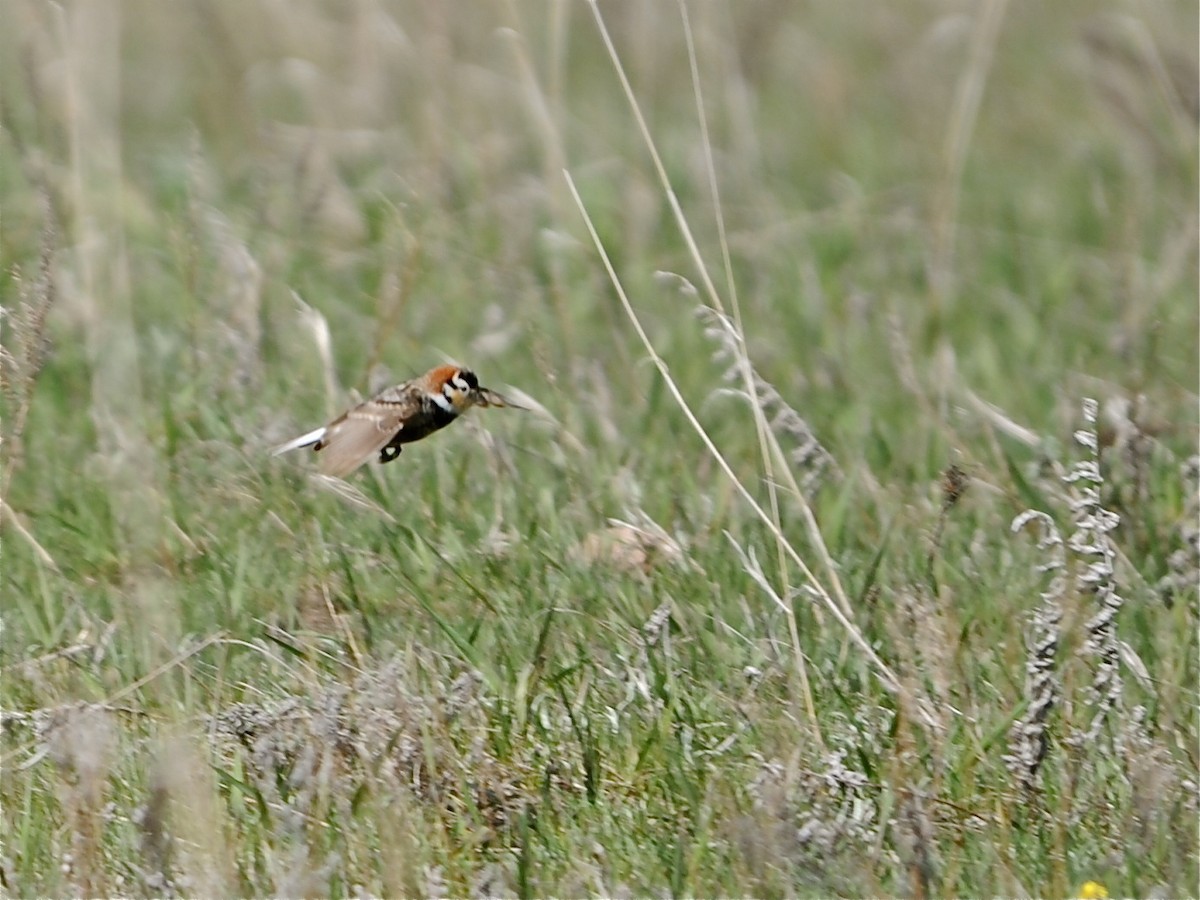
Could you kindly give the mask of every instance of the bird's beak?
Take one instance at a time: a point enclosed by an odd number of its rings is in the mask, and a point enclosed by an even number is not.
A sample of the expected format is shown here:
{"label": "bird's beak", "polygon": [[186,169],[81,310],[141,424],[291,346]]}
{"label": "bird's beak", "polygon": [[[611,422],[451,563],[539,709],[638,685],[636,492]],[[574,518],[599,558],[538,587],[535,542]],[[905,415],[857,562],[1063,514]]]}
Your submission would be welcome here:
{"label": "bird's beak", "polygon": [[508,407],[520,409],[525,408],[507,398],[501,394],[486,388],[480,387],[476,393],[476,404],[483,407]]}

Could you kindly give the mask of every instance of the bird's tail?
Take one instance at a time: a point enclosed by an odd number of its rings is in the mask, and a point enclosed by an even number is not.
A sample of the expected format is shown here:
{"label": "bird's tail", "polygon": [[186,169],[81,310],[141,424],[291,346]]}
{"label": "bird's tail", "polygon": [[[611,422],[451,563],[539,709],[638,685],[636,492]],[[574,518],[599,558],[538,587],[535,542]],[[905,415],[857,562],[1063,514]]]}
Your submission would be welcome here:
{"label": "bird's tail", "polygon": [[326,431],[326,427],[321,427],[278,446],[272,449],[271,454],[275,456],[297,449],[311,446],[321,440],[325,435]]}

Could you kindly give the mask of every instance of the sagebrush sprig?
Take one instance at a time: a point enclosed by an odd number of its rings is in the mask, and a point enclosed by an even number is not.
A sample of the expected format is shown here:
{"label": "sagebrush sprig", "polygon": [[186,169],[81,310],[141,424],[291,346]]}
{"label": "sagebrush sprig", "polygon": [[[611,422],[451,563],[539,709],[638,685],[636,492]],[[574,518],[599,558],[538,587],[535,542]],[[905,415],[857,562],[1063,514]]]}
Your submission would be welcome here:
{"label": "sagebrush sprig", "polygon": [[[782,396],[776,388],[751,367],[756,397],[772,431],[781,439],[789,442],[794,447],[788,454],[788,459],[798,472],[801,490],[810,498],[825,480],[840,480],[841,472],[834,458],[819,441],[810,425]],[[723,392],[754,402],[744,389],[742,350],[735,327],[728,317],[710,307],[701,305],[695,311],[703,323],[704,334],[714,343],[713,360],[727,367],[720,378],[732,386]]]}
{"label": "sagebrush sprig", "polygon": [[1087,699],[1094,711],[1092,721],[1083,737],[1088,740],[1096,736],[1111,712],[1121,701],[1120,646],[1116,631],[1116,616],[1124,601],[1118,592],[1114,572],[1117,553],[1109,535],[1119,524],[1120,516],[1102,506],[1101,491],[1104,481],[1099,458],[1099,441],[1096,429],[1098,403],[1090,397],[1083,402],[1084,428],[1075,431],[1075,441],[1088,452],[1087,458],[1078,461],[1063,477],[1064,483],[1076,489],[1069,506],[1074,530],[1066,543],[1081,564],[1075,579],[1079,593],[1095,596],[1099,608],[1087,622],[1084,653],[1099,658]]}
{"label": "sagebrush sprig", "polygon": [[1040,594],[1041,602],[1031,617],[1028,641],[1028,655],[1025,666],[1025,683],[1026,711],[1010,730],[1010,752],[1003,760],[1026,790],[1034,788],[1049,748],[1048,719],[1060,699],[1061,691],[1056,669],[1056,657],[1060,641],[1060,625],[1062,617],[1062,601],[1068,582],[1065,570],[1066,554],[1063,540],[1053,520],[1045,512],[1026,510],[1013,520],[1011,530],[1016,533],[1031,525],[1041,526],[1036,547],[1045,554],[1045,561],[1037,565],[1037,572],[1049,575],[1048,587]]}

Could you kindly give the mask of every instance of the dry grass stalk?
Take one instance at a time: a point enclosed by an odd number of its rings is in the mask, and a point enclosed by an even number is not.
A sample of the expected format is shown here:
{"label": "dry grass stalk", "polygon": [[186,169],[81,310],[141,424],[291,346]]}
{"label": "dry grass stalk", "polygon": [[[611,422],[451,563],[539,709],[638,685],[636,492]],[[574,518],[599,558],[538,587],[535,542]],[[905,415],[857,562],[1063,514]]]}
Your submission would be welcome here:
{"label": "dry grass stalk", "polygon": [[19,303],[15,309],[0,307],[0,337],[7,331],[11,334],[12,347],[0,343],[0,385],[6,413],[0,419],[0,524],[7,522],[30,547],[44,566],[57,570],[58,566],[53,557],[40,543],[7,501],[13,476],[24,462],[24,430],[33,403],[36,384],[48,357],[47,319],[58,295],[53,268],[53,260],[58,238],[49,198],[44,198],[44,222],[37,275],[31,284],[22,280],[20,270],[14,267],[13,276],[17,284]]}
{"label": "dry grass stalk", "polygon": [[942,499],[939,513],[926,563],[927,580],[933,585],[933,569],[935,560],[941,549],[943,539],[950,512],[958,503],[970,485],[970,479],[966,472],[957,465],[952,463],[942,474],[940,484]]}
{"label": "dry grass stalk", "polygon": [[0,385],[7,410],[0,438],[3,459],[0,463],[0,498],[6,498],[13,475],[24,461],[24,430],[33,401],[36,384],[48,357],[47,319],[59,293],[52,266],[58,238],[49,200],[43,201],[45,222],[43,226],[38,271],[32,283],[22,279],[20,268],[14,267],[12,274],[17,286],[18,304],[15,309],[0,307],[0,333],[9,332],[11,346],[0,345]]}
{"label": "dry grass stalk", "polygon": [[1065,568],[1066,557],[1064,543],[1052,519],[1043,512],[1029,510],[1018,516],[1012,523],[1012,531],[1019,531],[1030,525],[1041,526],[1036,547],[1046,555],[1036,571],[1049,575],[1049,583],[1040,596],[1042,601],[1030,618],[1025,684],[1026,712],[1013,726],[1010,733],[1010,753],[1003,758],[1024,789],[1029,790],[1036,786],[1041,768],[1049,749],[1049,716],[1058,704],[1061,692],[1057,671],[1056,656],[1059,645],[1063,598],[1068,584]]}
{"label": "dry grass stalk", "polygon": [[16,310],[0,310],[0,323],[7,322],[16,344],[12,349],[0,346],[0,381],[11,413],[6,422],[4,437],[6,452],[0,493],[7,495],[7,487],[23,459],[23,439],[30,409],[34,403],[34,389],[48,355],[46,324],[49,311],[58,295],[52,265],[56,235],[53,222],[48,219],[42,231],[42,249],[36,277],[32,283],[24,282],[19,269],[14,268],[12,275],[20,301]]}
{"label": "dry grass stalk", "polygon": [[943,149],[943,170],[936,199],[932,222],[933,238],[930,272],[935,300],[942,309],[948,304],[953,288],[955,249],[962,178],[966,160],[1007,5],[1007,0],[986,0],[978,6],[978,17],[974,23],[968,59],[957,88]]}
{"label": "dry grass stalk", "polygon": [[20,517],[4,499],[0,497],[0,522],[7,522],[29,545],[42,564],[53,570],[59,570],[58,564],[46,549],[38,542],[36,538],[24,523]]}
{"label": "dry grass stalk", "polygon": [[293,291],[292,296],[297,305],[302,325],[310,332],[321,364],[325,390],[326,414],[330,417],[336,414],[339,405],[342,401],[341,392],[338,385],[332,352],[332,341],[329,327],[323,315],[316,309],[307,304],[297,292]]}
{"label": "dry grass stalk", "polygon": [[[766,477],[770,514],[754,501],[707,436],[670,377],[667,367],[650,343],[612,267],[569,173],[565,173],[572,197],[586,221],[591,236],[626,311],[673,396],[720,465],[761,518],[768,523],[776,543],[781,584],[788,589],[788,560],[797,565],[814,589],[839,607],[834,613],[840,624],[854,632],[852,609],[838,569],[830,554],[812,509],[793,476],[777,439],[767,426],[759,403],[751,402]],[[590,0],[589,6],[616,75],[652,161],[661,188],[699,276],[708,302],[713,308],[723,312],[724,307],[672,184],[596,0]],[[799,504],[809,536],[821,560],[830,587],[827,591],[782,534],[776,484],[776,465],[780,482],[792,492]],[[706,156],[719,230],[724,235],[719,197],[715,190],[716,178],[707,133],[686,5],[680,4],[685,37],[693,56],[692,79],[706,144]],[[736,293],[731,287],[732,320],[739,343],[743,389],[753,399],[757,392],[744,339]],[[870,648],[852,634],[853,641],[865,650],[877,667],[886,668]],[[722,236],[727,279],[733,285],[727,243]],[[798,630],[793,616],[788,616],[793,644],[799,647]],[[889,689],[898,690],[898,684],[889,676]]]}
{"label": "dry grass stalk", "polygon": [[1121,649],[1116,630],[1116,616],[1124,601],[1118,593],[1114,571],[1117,554],[1109,535],[1119,524],[1120,517],[1102,506],[1100,491],[1104,483],[1100,465],[1099,440],[1096,429],[1098,405],[1094,399],[1085,399],[1083,405],[1084,428],[1075,432],[1075,441],[1087,451],[1088,457],[1076,463],[1063,479],[1068,486],[1075,486],[1075,496],[1069,501],[1074,529],[1066,544],[1082,564],[1076,576],[1076,585],[1080,593],[1094,596],[1099,608],[1086,624],[1085,652],[1098,659],[1089,694],[1089,702],[1094,710],[1093,719],[1084,737],[1087,741],[1098,735],[1105,721],[1121,701],[1122,681],[1120,670]]}
{"label": "dry grass stalk", "polygon": [[[738,556],[745,572],[783,614],[788,617],[789,623],[794,621],[794,613],[791,602],[793,598],[790,593],[786,598],[781,596],[764,572],[753,547],[744,550],[727,531],[726,535]],[[825,747],[812,690],[808,677],[808,659],[794,644],[793,651],[800,653],[797,662],[797,674],[811,732],[819,746]]]}
{"label": "dry grass stalk", "polygon": [[[1086,450],[1086,457],[1076,462],[1061,478],[1071,494],[1068,500],[1073,530],[1064,543],[1049,514],[1028,509],[1013,521],[1014,532],[1035,521],[1043,529],[1037,546],[1049,556],[1038,571],[1052,573],[1051,580],[1033,617],[1029,657],[1026,664],[1026,713],[1013,727],[1010,743],[1011,751],[1005,760],[1027,789],[1036,785],[1039,770],[1048,752],[1047,718],[1060,697],[1055,658],[1059,644],[1062,601],[1070,583],[1079,595],[1095,597],[1098,608],[1085,624],[1084,654],[1097,660],[1086,700],[1093,711],[1090,725],[1073,739],[1083,742],[1094,740],[1121,701],[1123,683],[1120,668],[1123,658],[1138,674],[1144,667],[1133,652],[1118,640],[1115,620],[1123,602],[1116,585],[1115,568],[1118,553],[1109,535],[1119,524],[1119,516],[1103,507],[1100,492],[1105,480],[1101,472],[1099,439],[1096,429],[1098,403],[1086,398],[1083,404],[1084,428],[1075,431],[1075,442]],[[1068,557],[1077,564],[1073,580],[1065,574]],[[1120,730],[1113,731],[1114,739],[1120,741]]]}
{"label": "dry grass stalk", "polygon": [[396,520],[394,516],[348,481],[336,477],[314,472],[309,475],[310,482],[319,488],[330,492],[354,507],[368,511],[380,517],[391,524],[395,524]]}
{"label": "dry grass stalk", "polygon": [[197,195],[200,189],[194,189],[191,198],[191,214],[198,230],[208,246],[215,268],[216,279],[215,290],[204,292],[214,314],[216,332],[212,352],[220,362],[213,367],[223,373],[226,388],[238,392],[253,391],[261,384],[263,376],[261,307],[264,279],[262,268],[244,241],[238,237],[235,227],[215,206],[205,203]]}
{"label": "dry grass stalk", "polygon": [[[674,400],[715,461],[753,512],[769,529],[788,559],[797,566],[813,589],[846,632],[850,639],[871,663],[887,690],[901,692],[902,687],[894,672],[877,654],[848,615],[849,604],[843,591],[837,591],[840,602],[831,595],[799,553],[783,535],[778,522],[761,506],[742,482],[701,424],[672,377],[665,362],[654,347],[628,297],[570,174],[564,171],[570,191],[625,312],[632,323],[644,347],[658,370]],[[789,611],[788,617],[798,667],[802,656],[794,613]],[[829,571],[835,570],[818,529],[815,534],[819,549],[824,550]],[[803,509],[812,513],[806,504]]]}
{"label": "dry grass stalk", "polygon": [[812,497],[823,482],[830,479],[841,480],[842,474],[834,458],[819,441],[810,425],[782,396],[777,389],[754,369],[750,370],[755,390],[752,395],[739,386],[742,382],[742,344],[734,325],[728,317],[707,306],[699,306],[695,312],[704,324],[704,333],[715,345],[713,360],[727,367],[721,377],[723,381],[734,386],[725,391],[752,403],[757,403],[766,417],[770,428],[778,438],[788,442],[793,448],[787,454],[787,460],[799,474],[799,485],[806,497]]}
{"label": "dry grass stalk", "polygon": [[1189,54],[1159,47],[1148,29],[1135,16],[1094,17],[1081,28],[1081,38],[1091,76],[1098,95],[1138,148],[1162,164],[1173,164],[1179,157],[1181,149],[1194,147],[1195,123],[1200,120],[1200,89],[1197,85],[1195,58]]}

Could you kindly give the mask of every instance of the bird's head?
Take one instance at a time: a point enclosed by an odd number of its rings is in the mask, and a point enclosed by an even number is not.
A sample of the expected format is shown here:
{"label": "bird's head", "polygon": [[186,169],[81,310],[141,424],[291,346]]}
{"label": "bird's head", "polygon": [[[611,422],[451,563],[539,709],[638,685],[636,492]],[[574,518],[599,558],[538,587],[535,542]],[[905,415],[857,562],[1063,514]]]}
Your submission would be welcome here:
{"label": "bird's head", "polygon": [[481,386],[476,375],[471,370],[448,365],[436,368],[430,374],[431,388],[442,395],[454,411],[461,413],[473,406],[492,407],[516,406],[500,394]]}

